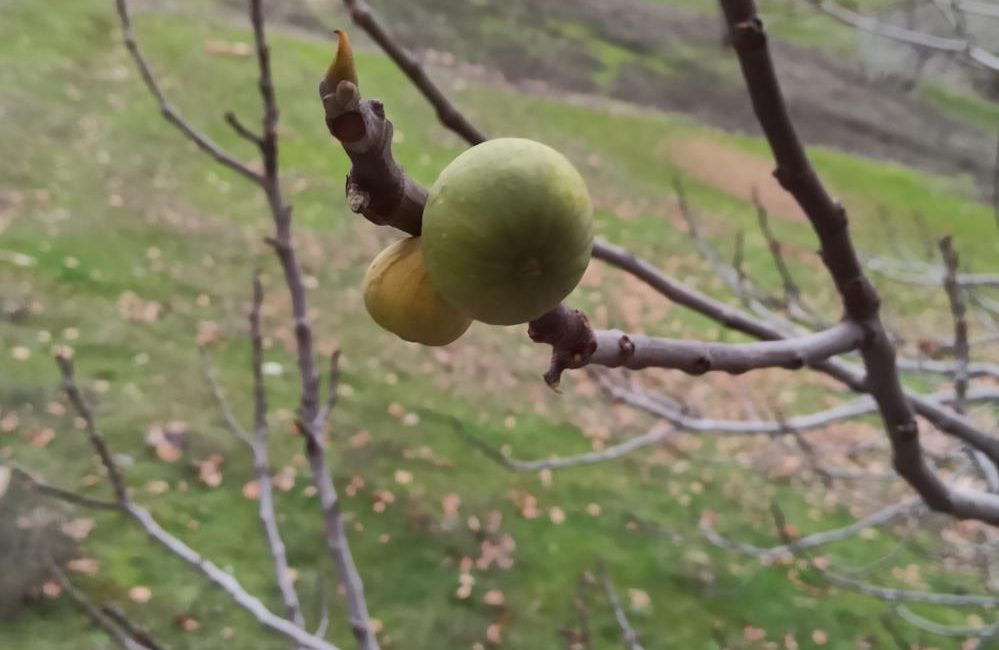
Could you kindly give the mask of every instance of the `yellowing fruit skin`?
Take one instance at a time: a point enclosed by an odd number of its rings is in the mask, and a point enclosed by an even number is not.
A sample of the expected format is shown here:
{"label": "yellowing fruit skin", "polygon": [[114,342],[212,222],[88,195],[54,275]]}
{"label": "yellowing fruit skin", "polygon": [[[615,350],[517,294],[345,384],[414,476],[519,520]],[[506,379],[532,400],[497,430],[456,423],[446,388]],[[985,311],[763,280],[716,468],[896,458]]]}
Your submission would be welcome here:
{"label": "yellowing fruit skin", "polygon": [[528,322],[552,309],[576,287],[591,258],[593,235],[591,200],[581,175],[563,155],[544,144],[521,138],[502,138],[488,141],[466,150],[444,169],[430,191],[423,217],[423,254],[428,276],[446,300],[478,320],[495,325],[510,325]]}
{"label": "yellowing fruit skin", "polygon": [[364,302],[368,312],[378,325],[403,339],[429,346],[442,346],[457,340],[470,326],[472,319],[452,306],[443,299],[429,279],[423,264],[420,237],[412,237],[392,244],[376,256],[366,273],[363,285]]}

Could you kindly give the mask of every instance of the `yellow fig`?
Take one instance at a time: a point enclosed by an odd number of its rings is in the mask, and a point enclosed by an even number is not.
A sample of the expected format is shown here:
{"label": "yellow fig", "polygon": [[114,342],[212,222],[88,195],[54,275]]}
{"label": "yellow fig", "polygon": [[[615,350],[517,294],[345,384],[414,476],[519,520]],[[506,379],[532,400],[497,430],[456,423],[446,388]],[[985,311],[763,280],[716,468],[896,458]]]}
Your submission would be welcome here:
{"label": "yellow fig", "polygon": [[392,244],[376,256],[366,273],[363,285],[364,300],[367,311],[378,325],[405,340],[432,346],[442,346],[457,340],[470,326],[472,319],[445,301],[430,282],[423,264],[421,237],[411,237]]}

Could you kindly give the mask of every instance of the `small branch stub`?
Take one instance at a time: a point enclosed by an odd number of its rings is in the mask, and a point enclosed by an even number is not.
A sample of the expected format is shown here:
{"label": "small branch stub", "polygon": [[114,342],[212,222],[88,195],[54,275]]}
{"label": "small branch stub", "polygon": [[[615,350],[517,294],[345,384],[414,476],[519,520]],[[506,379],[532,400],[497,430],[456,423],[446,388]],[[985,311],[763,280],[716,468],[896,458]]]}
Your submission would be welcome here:
{"label": "small branch stub", "polygon": [[562,371],[583,367],[587,364],[597,348],[597,341],[586,316],[581,311],[560,305],[529,323],[528,333],[533,342],[546,343],[552,346],[552,355],[549,368],[544,375],[545,382],[552,389],[558,391]]}

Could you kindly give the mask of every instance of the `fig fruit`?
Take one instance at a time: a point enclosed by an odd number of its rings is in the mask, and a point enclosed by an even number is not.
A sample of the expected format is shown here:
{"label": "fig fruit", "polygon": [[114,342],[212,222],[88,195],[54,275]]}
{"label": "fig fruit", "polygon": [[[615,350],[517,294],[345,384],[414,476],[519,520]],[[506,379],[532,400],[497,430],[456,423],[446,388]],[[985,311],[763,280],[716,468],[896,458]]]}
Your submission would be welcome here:
{"label": "fig fruit", "polygon": [[562,154],[546,145],[522,138],[502,138],[487,141],[463,152],[444,169],[430,191],[424,212],[422,233],[424,262],[430,280],[445,299],[477,320],[496,325],[511,325],[531,321],[554,307],[576,287],[590,260],[593,239],[592,206],[583,178]]}
{"label": "fig fruit", "polygon": [[364,303],[368,312],[377,324],[405,340],[432,346],[442,346],[457,340],[470,326],[472,319],[445,301],[430,281],[424,268],[420,237],[411,237],[392,244],[377,255],[368,269],[363,282]]}

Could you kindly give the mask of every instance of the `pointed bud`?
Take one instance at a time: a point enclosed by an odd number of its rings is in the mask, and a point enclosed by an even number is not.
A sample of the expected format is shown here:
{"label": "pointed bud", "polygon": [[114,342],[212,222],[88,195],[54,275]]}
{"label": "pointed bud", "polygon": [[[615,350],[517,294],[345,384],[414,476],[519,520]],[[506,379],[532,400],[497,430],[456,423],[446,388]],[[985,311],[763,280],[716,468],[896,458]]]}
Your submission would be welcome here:
{"label": "pointed bud", "polygon": [[352,50],[347,33],[342,30],[335,30],[338,37],[337,49],[331,64],[326,73],[324,80],[328,92],[335,92],[341,81],[349,81],[356,86],[358,82]]}

